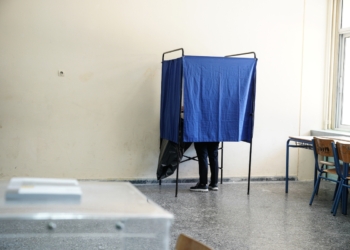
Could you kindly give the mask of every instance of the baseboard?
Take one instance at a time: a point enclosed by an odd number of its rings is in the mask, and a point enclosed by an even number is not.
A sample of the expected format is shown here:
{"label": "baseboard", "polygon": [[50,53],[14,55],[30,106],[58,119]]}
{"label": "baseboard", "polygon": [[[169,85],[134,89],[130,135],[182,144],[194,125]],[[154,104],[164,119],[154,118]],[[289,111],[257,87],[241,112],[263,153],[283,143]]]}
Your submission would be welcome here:
{"label": "baseboard", "polygon": [[[159,181],[156,179],[81,179],[78,181],[92,181],[111,182],[115,181],[118,182],[129,182],[136,185],[141,184],[159,184]],[[273,177],[251,177],[250,180],[251,182],[274,181],[284,181],[286,180],[285,176],[277,176]],[[230,177],[232,178],[223,178],[223,183],[242,182],[247,182],[249,178],[234,177]],[[178,180],[178,183],[194,183],[198,182],[198,178],[182,178]],[[162,184],[170,183],[176,183],[176,179],[174,178],[167,178],[161,180]],[[297,181],[297,177],[293,176],[289,176],[288,180],[291,181]],[[221,181],[221,179],[219,176],[219,181]]]}

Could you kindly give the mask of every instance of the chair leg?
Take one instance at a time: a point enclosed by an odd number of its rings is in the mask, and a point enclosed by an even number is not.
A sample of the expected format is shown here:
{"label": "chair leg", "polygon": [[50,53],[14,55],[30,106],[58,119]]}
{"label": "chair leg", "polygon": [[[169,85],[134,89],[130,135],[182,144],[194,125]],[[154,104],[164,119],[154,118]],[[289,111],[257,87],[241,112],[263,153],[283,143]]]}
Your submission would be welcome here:
{"label": "chair leg", "polygon": [[337,191],[339,187],[340,177],[338,176],[337,182],[334,192],[333,196],[332,201],[334,201],[337,193]]}
{"label": "chair leg", "polygon": [[315,187],[316,190],[315,195],[318,195],[319,188],[320,184],[320,180],[322,175],[322,173],[320,173],[316,182]]}
{"label": "chair leg", "polygon": [[341,198],[342,188],[343,180],[341,180],[338,186],[338,190],[336,194],[335,200],[334,200],[331,212],[331,214],[332,212],[334,217],[336,215],[339,204],[340,196]]}
{"label": "chair leg", "polygon": [[[348,192],[348,187],[346,186],[344,188],[343,186],[342,197],[342,213],[345,215],[347,215],[347,202],[348,194],[347,190]],[[345,179],[344,184],[347,185],[348,185],[348,181],[346,180]]]}
{"label": "chair leg", "polygon": [[313,200],[315,195],[318,190],[321,178],[321,174],[323,173],[320,173],[318,177],[315,185],[314,188],[309,204],[310,205],[312,205]]}

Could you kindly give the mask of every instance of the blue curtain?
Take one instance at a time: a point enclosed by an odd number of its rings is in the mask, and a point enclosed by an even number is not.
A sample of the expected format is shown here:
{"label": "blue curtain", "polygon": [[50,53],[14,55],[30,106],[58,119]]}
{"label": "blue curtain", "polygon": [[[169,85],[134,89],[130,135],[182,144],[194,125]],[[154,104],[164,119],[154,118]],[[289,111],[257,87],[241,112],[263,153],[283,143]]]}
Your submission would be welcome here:
{"label": "blue curtain", "polygon": [[255,92],[256,59],[246,58],[201,57],[195,56],[183,56],[184,64],[184,130],[183,141],[188,142],[232,141],[242,141],[251,142],[253,134],[253,119]]}
{"label": "blue curtain", "polygon": [[256,71],[257,59],[245,58],[235,58],[213,57],[186,56],[178,59],[166,61],[162,62],[161,111],[160,130],[162,138],[178,143],[179,123],[182,71],[184,79],[184,114],[183,137],[183,142],[237,141],[242,141],[251,142],[253,135],[253,119],[255,95]]}
{"label": "blue curtain", "polygon": [[161,97],[160,124],[160,137],[164,139],[178,143],[179,120],[180,108],[181,87],[183,64],[182,58],[166,61],[162,61]]}

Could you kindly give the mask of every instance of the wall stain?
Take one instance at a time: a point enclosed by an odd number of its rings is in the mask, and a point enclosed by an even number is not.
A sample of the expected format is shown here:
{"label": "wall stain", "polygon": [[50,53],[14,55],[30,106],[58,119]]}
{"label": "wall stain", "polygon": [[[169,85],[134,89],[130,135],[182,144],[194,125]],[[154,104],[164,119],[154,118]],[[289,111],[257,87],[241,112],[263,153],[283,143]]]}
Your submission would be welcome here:
{"label": "wall stain", "polygon": [[81,77],[79,77],[82,82],[87,82],[93,78],[94,74],[92,72],[88,72],[86,73],[79,76]]}

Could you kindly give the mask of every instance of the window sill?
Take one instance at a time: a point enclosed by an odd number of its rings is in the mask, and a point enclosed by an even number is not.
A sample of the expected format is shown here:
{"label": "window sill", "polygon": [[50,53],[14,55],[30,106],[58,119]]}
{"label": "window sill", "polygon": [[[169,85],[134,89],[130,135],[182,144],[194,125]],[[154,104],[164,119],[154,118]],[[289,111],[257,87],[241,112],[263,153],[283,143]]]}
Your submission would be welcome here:
{"label": "window sill", "polygon": [[333,130],[311,130],[310,134],[312,135],[310,136],[345,136],[350,137],[350,133],[348,132]]}

